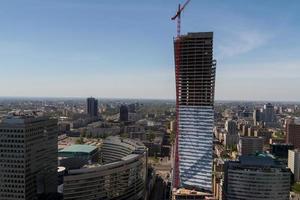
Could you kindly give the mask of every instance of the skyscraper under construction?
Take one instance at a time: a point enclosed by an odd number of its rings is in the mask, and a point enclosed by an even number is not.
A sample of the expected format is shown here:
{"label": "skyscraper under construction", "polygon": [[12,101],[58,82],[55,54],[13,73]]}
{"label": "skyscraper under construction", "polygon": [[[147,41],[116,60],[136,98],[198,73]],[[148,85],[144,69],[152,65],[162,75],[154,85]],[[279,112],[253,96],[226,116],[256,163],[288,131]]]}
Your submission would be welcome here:
{"label": "skyscraper under construction", "polygon": [[175,144],[173,176],[173,187],[178,188],[182,187],[205,191],[211,191],[212,183],[212,168],[213,136],[214,110],[215,67],[215,63],[213,59],[213,32],[199,32],[197,33],[189,33],[186,35],[182,35],[174,39],[175,54],[176,94],[177,128],[177,135]]}

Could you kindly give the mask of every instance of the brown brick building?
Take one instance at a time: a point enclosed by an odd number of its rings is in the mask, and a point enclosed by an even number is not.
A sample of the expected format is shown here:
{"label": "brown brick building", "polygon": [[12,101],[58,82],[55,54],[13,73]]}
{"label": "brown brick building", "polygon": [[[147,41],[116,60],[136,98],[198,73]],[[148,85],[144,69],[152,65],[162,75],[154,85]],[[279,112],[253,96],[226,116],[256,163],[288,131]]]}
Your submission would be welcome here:
{"label": "brown brick building", "polygon": [[287,125],[286,129],[287,133],[287,137],[286,142],[289,143],[293,144],[294,146],[294,148],[300,148],[300,124],[299,120],[296,120],[289,122]]}

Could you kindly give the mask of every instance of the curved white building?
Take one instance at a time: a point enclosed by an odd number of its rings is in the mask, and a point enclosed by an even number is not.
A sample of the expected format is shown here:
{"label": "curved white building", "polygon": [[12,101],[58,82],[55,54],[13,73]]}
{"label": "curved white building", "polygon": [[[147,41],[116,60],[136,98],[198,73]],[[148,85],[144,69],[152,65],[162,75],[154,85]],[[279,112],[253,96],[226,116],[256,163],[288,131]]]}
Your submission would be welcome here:
{"label": "curved white building", "polygon": [[64,176],[64,200],[97,200],[101,199],[136,200],[143,199],[145,195],[147,171],[147,150],[144,145],[138,142],[126,139],[121,139],[118,137],[110,137],[104,141],[102,149],[103,165],[97,164],[87,165],[82,168],[68,171],[68,175]]}

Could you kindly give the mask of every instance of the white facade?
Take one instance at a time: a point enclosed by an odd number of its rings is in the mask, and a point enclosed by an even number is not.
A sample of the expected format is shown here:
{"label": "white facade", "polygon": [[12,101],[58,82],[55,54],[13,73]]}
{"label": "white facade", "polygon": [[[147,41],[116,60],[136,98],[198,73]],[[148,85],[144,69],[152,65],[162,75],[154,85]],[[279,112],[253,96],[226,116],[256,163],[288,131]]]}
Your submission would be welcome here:
{"label": "white facade", "polygon": [[179,106],[179,142],[178,140],[179,148],[179,169],[180,185],[183,187],[190,186],[207,190],[211,190],[212,186],[212,152],[213,134],[214,112],[213,107],[207,106]]}
{"label": "white facade", "polygon": [[225,200],[288,200],[290,191],[290,179],[291,175],[290,170],[283,165],[276,162],[273,158],[266,155],[260,155],[258,156],[240,156],[238,161],[229,161],[225,162],[224,169],[223,198]]}
{"label": "white facade", "polygon": [[294,175],[294,181],[300,181],[300,153],[298,149],[294,149],[296,150],[289,150],[288,153],[288,169],[289,167],[291,171]]}
{"label": "white facade", "polygon": [[228,170],[228,180],[227,182],[228,186],[227,194],[225,199],[228,200],[264,200],[288,200],[289,195],[290,183],[290,172],[281,169],[271,168],[267,170],[261,169],[234,168]]}

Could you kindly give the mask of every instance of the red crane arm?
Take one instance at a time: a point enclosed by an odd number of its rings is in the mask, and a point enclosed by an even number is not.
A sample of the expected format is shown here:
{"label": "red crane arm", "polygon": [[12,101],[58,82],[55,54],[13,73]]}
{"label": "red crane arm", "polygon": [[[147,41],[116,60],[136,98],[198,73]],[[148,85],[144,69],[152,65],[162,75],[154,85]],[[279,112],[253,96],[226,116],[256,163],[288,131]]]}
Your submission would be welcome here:
{"label": "red crane arm", "polygon": [[179,16],[186,6],[191,0],[187,0],[181,8],[180,3],[178,9],[178,10],[175,16],[174,16],[170,19],[174,20]]}

